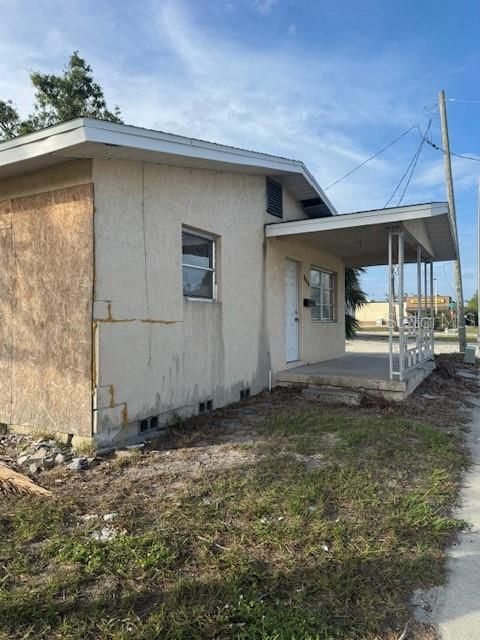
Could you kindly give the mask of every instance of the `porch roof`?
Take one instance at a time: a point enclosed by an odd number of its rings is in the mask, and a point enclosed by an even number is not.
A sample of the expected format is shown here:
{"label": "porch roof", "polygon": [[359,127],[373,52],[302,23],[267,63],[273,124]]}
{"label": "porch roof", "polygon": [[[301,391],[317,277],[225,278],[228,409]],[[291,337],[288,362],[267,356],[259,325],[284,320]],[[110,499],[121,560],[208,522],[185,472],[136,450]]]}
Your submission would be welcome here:
{"label": "porch roof", "polygon": [[417,245],[421,245],[423,257],[435,262],[455,260],[457,256],[456,247],[450,224],[448,204],[442,202],[413,205],[343,214],[328,218],[308,219],[266,225],[266,238],[294,237],[319,246],[342,257],[347,267],[372,266],[388,264],[388,233],[393,228],[403,228],[405,237],[405,252],[404,261],[414,263],[417,259]]}

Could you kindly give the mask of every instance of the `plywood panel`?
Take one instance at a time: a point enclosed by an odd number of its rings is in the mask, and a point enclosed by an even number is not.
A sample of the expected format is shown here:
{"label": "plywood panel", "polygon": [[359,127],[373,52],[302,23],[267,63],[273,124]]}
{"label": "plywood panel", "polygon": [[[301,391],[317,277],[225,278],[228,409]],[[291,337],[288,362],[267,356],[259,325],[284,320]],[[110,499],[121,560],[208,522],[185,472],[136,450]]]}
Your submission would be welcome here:
{"label": "plywood panel", "polygon": [[11,201],[0,202],[0,422],[11,424],[12,386],[12,239],[11,216]]}
{"label": "plywood panel", "polygon": [[93,271],[93,187],[88,184],[12,200],[13,242],[14,261],[13,270],[14,292],[12,325],[13,329],[13,386],[12,423],[85,436],[91,435],[92,428],[91,413],[92,368],[91,319]]}

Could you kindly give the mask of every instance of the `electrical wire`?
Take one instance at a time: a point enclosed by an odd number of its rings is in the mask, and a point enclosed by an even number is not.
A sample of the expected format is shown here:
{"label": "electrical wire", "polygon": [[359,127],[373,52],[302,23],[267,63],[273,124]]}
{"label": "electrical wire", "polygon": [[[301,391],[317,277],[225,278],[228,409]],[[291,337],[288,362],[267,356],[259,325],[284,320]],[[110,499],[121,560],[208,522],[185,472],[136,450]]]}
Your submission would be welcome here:
{"label": "electrical wire", "polygon": [[449,98],[447,100],[450,102],[471,103],[469,104],[480,104],[480,100],[465,99],[459,98]]}
{"label": "electrical wire", "polygon": [[431,117],[425,131],[422,135],[422,138],[418,146],[405,171],[401,177],[393,192],[390,197],[387,201],[383,208],[387,208],[391,201],[392,201],[407,175],[410,173],[405,187],[400,198],[397,206],[400,204],[410,183],[411,180],[422,149],[425,142],[432,123],[432,119]]}
{"label": "electrical wire", "polygon": [[375,158],[399,141],[414,129],[418,129],[418,125],[413,125],[399,136],[384,147],[368,158],[364,161],[359,164],[329,185],[323,189],[325,191],[331,188],[336,185],[343,180],[351,175],[356,171]]}
{"label": "electrical wire", "polygon": [[[470,156],[460,154],[450,151],[450,155],[460,158],[469,160],[474,161],[480,162],[480,158],[477,158]],[[426,140],[427,143],[435,149],[441,151],[442,153],[446,153],[445,149],[439,145],[436,144],[429,140]]]}
{"label": "electrical wire", "polygon": [[421,142],[415,159],[410,173],[401,196],[396,206],[400,206],[413,176],[419,158],[425,142],[427,141],[427,137],[432,123],[432,119],[430,119]]}

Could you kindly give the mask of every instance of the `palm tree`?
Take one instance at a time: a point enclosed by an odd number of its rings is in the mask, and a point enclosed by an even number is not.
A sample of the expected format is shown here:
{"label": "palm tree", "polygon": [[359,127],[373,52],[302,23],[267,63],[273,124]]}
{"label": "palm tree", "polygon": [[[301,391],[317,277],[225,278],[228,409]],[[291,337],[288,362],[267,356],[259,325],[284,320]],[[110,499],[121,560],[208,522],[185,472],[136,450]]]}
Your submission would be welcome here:
{"label": "palm tree", "polygon": [[355,311],[367,303],[367,298],[365,293],[360,286],[360,275],[365,272],[365,268],[345,268],[345,334],[347,339],[354,338],[359,327],[359,323],[355,316]]}

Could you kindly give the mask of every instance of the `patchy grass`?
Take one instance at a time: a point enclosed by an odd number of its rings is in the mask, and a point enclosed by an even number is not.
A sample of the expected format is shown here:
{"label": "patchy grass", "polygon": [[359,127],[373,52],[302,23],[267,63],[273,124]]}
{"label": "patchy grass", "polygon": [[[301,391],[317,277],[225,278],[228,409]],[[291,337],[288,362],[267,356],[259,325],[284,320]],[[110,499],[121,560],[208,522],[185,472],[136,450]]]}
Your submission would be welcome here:
{"label": "patchy grass", "polygon": [[[249,453],[244,464],[227,469],[212,468],[194,476],[179,478],[179,474],[143,482],[133,472],[134,459],[126,467],[115,463],[108,472],[115,495],[95,490],[95,482],[102,481],[101,467],[69,481],[56,501],[8,498],[0,509],[0,638],[107,639],[158,639],[167,640],[221,638],[260,640],[368,639],[393,637],[408,619],[408,596],[416,586],[440,583],[443,578],[443,550],[462,525],[449,514],[456,498],[459,475],[466,462],[457,438],[428,424],[396,416],[377,416],[366,410],[329,409],[293,400],[288,408],[274,409],[256,426],[257,436],[253,445],[235,444]],[[105,525],[114,529],[117,537],[103,543],[91,536]],[[119,511],[114,521],[105,524],[100,516],[108,511]],[[85,514],[99,515],[86,520],[80,517]]]}

